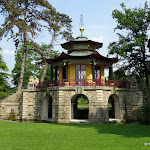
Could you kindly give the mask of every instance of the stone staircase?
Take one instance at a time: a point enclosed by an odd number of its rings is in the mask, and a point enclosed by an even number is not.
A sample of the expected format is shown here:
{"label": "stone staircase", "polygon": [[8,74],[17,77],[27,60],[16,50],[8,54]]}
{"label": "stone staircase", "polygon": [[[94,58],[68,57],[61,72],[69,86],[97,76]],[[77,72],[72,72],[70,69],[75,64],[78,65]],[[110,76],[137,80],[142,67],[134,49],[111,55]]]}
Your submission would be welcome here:
{"label": "stone staircase", "polygon": [[20,97],[21,93],[22,95],[22,90],[20,91],[16,91],[18,92],[11,94],[13,95],[9,95],[9,96],[4,98],[0,100],[0,103],[4,102],[2,101],[9,102],[7,101],[11,102],[18,101]]}

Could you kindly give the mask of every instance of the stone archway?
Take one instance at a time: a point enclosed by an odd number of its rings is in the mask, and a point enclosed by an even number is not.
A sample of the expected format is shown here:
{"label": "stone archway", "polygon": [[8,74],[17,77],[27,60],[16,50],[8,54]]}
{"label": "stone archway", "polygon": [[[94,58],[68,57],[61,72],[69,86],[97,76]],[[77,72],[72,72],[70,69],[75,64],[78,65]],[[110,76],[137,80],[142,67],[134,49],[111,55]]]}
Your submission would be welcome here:
{"label": "stone archway", "polygon": [[108,108],[109,118],[118,119],[120,119],[120,105],[118,96],[115,94],[113,94],[109,96],[108,103]]}
{"label": "stone archway", "polygon": [[85,120],[89,119],[89,101],[87,97],[88,96],[86,96],[82,94],[76,94],[72,97],[71,102],[71,119],[78,119]]}
{"label": "stone archway", "polygon": [[52,105],[53,101],[52,100],[52,96],[48,96],[48,95],[44,97],[43,102],[43,120],[48,120],[52,118],[52,113],[53,109],[52,111]]}

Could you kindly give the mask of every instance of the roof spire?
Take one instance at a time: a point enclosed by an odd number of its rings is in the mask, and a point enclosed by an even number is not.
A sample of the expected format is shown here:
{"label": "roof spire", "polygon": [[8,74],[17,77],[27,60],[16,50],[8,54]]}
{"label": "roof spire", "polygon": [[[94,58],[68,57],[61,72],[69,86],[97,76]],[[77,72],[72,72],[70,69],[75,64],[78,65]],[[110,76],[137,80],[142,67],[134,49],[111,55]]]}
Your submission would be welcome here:
{"label": "roof spire", "polygon": [[83,36],[84,27],[82,26],[84,26],[83,15],[81,13],[80,22],[80,26],[81,36]]}

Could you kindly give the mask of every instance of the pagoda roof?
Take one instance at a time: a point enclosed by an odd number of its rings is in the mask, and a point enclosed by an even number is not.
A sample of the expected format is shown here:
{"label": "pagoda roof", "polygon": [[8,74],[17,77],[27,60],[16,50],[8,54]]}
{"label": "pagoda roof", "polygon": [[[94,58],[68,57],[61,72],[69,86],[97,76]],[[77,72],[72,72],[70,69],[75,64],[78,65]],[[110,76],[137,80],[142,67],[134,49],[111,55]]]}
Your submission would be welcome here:
{"label": "pagoda roof", "polygon": [[48,64],[52,64],[56,62],[61,61],[68,59],[80,59],[78,60],[83,59],[90,59],[90,58],[94,59],[98,61],[105,61],[111,63],[117,63],[118,59],[119,58],[108,58],[101,55],[96,51],[91,54],[83,56],[84,55],[80,56],[76,56],[74,55],[72,56],[71,54],[67,54],[63,52],[57,57],[53,59],[48,59],[46,60]]}
{"label": "pagoda roof", "polygon": [[67,50],[68,50],[68,46],[75,44],[86,43],[86,44],[90,44],[96,46],[96,49],[101,48],[103,44],[103,43],[96,42],[91,40],[88,40],[88,38],[84,36],[79,36],[73,40],[70,41],[65,43],[61,44],[62,48],[66,49]]}

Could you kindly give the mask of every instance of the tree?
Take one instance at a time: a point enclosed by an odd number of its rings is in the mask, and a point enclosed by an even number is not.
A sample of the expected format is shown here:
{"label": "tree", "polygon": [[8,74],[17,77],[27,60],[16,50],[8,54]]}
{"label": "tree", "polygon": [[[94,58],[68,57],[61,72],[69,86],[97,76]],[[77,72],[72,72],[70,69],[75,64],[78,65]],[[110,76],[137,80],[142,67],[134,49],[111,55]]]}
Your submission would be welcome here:
{"label": "tree", "polygon": [[[23,84],[26,84],[24,85],[28,84],[29,80],[30,75],[31,76],[35,76],[36,77],[38,73],[38,70],[35,64],[34,63],[34,58],[35,60],[34,56],[35,54],[33,53],[36,53],[32,50],[28,50],[31,49],[32,45],[27,45],[26,59],[25,62],[24,73]],[[20,45],[18,50],[16,54],[15,55],[15,62],[16,60],[14,68],[12,71],[12,79],[13,77],[12,81],[15,86],[19,85],[18,84],[21,71],[21,65],[20,63],[22,59],[22,54],[24,46],[24,44]]]}
{"label": "tree", "polygon": [[148,56],[149,55],[148,46],[149,39],[148,32],[150,28],[150,9],[148,6],[147,2],[145,2],[144,8],[139,8],[127,9],[125,5],[122,2],[121,6],[123,11],[115,10],[112,13],[112,18],[116,20],[117,24],[115,31],[117,30],[119,31],[117,34],[120,40],[110,43],[108,47],[109,51],[109,54],[116,54],[120,56],[120,57],[124,62],[124,70],[127,70],[135,74],[140,78],[141,75],[144,75],[146,87],[148,90],[149,86],[149,76],[147,64]]}
{"label": "tree", "polygon": [[[48,52],[46,56],[46,58],[50,58],[51,49],[52,49],[54,41],[58,36],[62,36],[62,38],[66,38],[64,39],[68,40],[72,39],[71,24],[72,20],[65,14],[62,14],[58,12],[55,12],[55,16],[52,17],[54,18],[50,18],[49,15],[52,13],[51,10],[45,10],[43,13],[43,20],[45,20],[47,22],[48,26],[46,26],[50,34],[52,34],[52,36],[49,48],[47,52]],[[45,60],[45,65],[43,69],[43,73],[41,77],[40,81],[43,82],[45,77],[46,71],[48,67],[48,64]]]}
{"label": "tree", "polygon": [[39,1],[31,0],[1,0],[0,3],[0,12],[4,14],[5,16],[5,20],[3,24],[2,23],[2,27],[0,30],[0,38],[8,36],[10,33],[10,37],[13,38],[14,41],[16,46],[18,46],[19,42],[23,40],[24,42],[24,46],[22,54],[22,58],[21,69],[17,90],[20,90],[22,86],[24,73],[25,64],[25,60],[27,48],[28,43],[26,42],[29,41],[30,42],[41,30],[42,29],[41,18],[43,9],[45,9],[47,8],[53,11],[54,9],[48,2],[47,0],[37,0]]}
{"label": "tree", "polygon": [[[37,57],[37,62],[35,63],[39,65],[41,69],[38,77],[39,79],[43,78],[43,81],[41,82],[46,81],[50,81],[51,79],[51,66],[47,66],[49,65],[45,63],[46,62],[41,59],[38,59],[39,58]],[[52,59],[58,56],[59,55],[58,51],[54,50],[50,50],[50,52],[49,54],[50,45],[44,44],[44,42],[41,46],[41,49],[45,50],[44,55],[45,53],[45,57],[46,57],[50,56],[48,57]],[[40,61],[39,63],[38,60]],[[53,76],[55,76],[54,74]]]}
{"label": "tree", "polygon": [[114,80],[124,80],[122,81],[128,80],[128,76],[125,74],[125,70],[122,68],[119,69],[114,72]]}
{"label": "tree", "polygon": [[7,96],[7,88],[8,84],[7,81],[9,74],[5,72],[9,71],[8,70],[8,69],[4,61],[3,60],[1,52],[1,47],[0,50],[0,99]]}
{"label": "tree", "polygon": [[[40,54],[34,51],[34,47],[30,44],[28,44],[27,47],[26,57],[25,64],[23,83],[23,85],[27,85],[29,81],[29,77],[32,76],[39,78],[40,78],[43,72],[43,62],[42,58]],[[24,46],[23,42],[22,45],[20,45],[18,50],[16,54],[15,55],[15,61],[16,61],[14,69],[12,71],[12,80],[13,84],[17,86],[18,85],[21,68],[21,64],[20,63],[22,59],[22,54]],[[47,69],[46,76],[45,80],[50,80],[50,67]],[[50,46],[43,43],[41,46],[41,49],[46,51],[45,52],[46,54],[48,47]],[[54,58],[57,54],[58,56],[58,51],[53,51],[52,49],[51,53],[50,58]]]}
{"label": "tree", "polygon": [[[39,45],[34,45],[36,46],[31,49],[36,49],[35,51],[37,52],[37,56],[34,58],[35,62],[35,64],[37,67],[39,71],[38,76],[37,76],[39,79],[43,76],[43,71],[46,71],[44,74],[45,74],[44,77],[44,81],[50,81],[51,79],[51,66],[48,66],[48,63],[47,66],[46,70],[43,68],[45,68],[46,58],[48,58],[48,53],[50,45],[49,45],[42,43],[42,44],[39,48]],[[59,54],[57,50],[51,50],[51,53],[49,54],[49,58],[53,59],[54,58],[58,56]]]}

